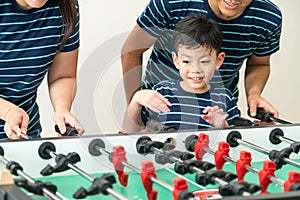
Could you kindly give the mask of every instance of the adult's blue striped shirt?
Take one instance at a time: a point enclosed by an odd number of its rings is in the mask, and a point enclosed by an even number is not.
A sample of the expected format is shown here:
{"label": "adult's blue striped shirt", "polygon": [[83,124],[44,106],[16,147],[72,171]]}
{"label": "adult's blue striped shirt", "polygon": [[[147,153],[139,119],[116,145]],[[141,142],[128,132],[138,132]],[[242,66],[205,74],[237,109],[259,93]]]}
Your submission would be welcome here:
{"label": "adult's blue striped shirt", "polygon": [[206,92],[201,94],[197,94],[185,91],[180,85],[180,80],[176,81],[163,81],[153,87],[153,89],[161,94],[171,102],[172,106],[169,106],[170,112],[160,113],[156,113],[152,111],[148,108],[143,108],[143,112],[147,113],[147,111],[149,116],[143,115],[144,119],[142,120],[145,122],[152,119],[166,125],[176,127],[177,130],[196,130],[206,128],[211,128],[215,126],[206,122],[201,116],[205,107],[210,106],[217,106],[223,110],[225,114],[229,114],[227,121],[230,126],[233,125],[232,121],[235,117],[239,116],[239,111],[232,95],[229,90],[223,87],[219,86],[211,86],[210,90]]}
{"label": "adult's blue striped shirt", "polygon": [[[203,15],[216,21],[221,26],[224,38],[223,40],[222,49],[226,54],[225,60],[219,71],[222,77],[224,84],[232,93],[237,101],[238,95],[238,90],[237,86],[239,78],[239,71],[245,59],[251,55],[264,56],[270,55],[279,50],[282,21],[281,10],[269,0],[253,0],[242,15],[232,20],[223,20],[218,18],[211,9],[208,4],[208,0],[151,0],[136,22],[147,32],[158,39],[155,43],[146,68],[143,79],[143,88],[149,88],[163,80],[175,80],[180,78],[178,71],[175,67],[172,60],[171,53],[173,49],[171,34],[178,21],[188,15]],[[218,78],[212,80],[212,83],[215,83]]]}
{"label": "adult's blue striped shirt", "polygon": [[[25,110],[28,114],[30,118],[28,129],[28,133],[35,131],[41,131],[39,109],[36,101],[38,88],[46,75],[53,62],[54,58],[58,51],[62,34],[63,23],[59,8],[55,0],[49,0],[41,9],[22,10],[17,4],[15,0],[0,0],[0,97],[15,104]],[[73,51],[79,47],[79,25],[78,23],[75,32],[73,33],[62,51],[67,52]],[[3,128],[5,122],[0,119],[0,138],[6,138]]]}

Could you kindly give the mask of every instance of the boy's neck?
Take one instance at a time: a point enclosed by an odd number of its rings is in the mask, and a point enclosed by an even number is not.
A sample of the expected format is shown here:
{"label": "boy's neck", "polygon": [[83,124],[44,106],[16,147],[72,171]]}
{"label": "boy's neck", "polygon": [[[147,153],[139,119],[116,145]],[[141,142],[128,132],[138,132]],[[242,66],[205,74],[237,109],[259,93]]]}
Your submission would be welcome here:
{"label": "boy's neck", "polygon": [[205,87],[194,89],[190,87],[189,86],[185,81],[180,81],[180,85],[181,87],[184,91],[196,94],[202,94],[208,91],[210,91],[208,90],[212,87],[211,86],[208,82]]}

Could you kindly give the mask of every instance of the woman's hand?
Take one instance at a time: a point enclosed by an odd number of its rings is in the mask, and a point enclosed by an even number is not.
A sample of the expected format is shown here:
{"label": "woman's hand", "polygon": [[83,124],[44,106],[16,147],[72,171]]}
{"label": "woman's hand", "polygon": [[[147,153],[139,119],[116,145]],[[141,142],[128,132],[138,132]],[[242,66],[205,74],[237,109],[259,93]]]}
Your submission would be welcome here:
{"label": "woman's hand", "polygon": [[78,119],[72,114],[67,110],[59,110],[55,112],[54,117],[54,122],[58,127],[60,131],[61,134],[58,134],[59,138],[60,137],[65,134],[66,134],[66,124],[70,124],[69,125],[77,130],[79,135],[82,135],[84,132],[85,131],[83,127],[80,123]]}
{"label": "woman's hand", "polygon": [[15,106],[11,108],[5,113],[4,118],[5,123],[4,130],[6,134],[9,139],[20,139],[22,138],[22,134],[26,134],[27,132],[28,125],[29,121],[29,117],[27,113],[24,110],[17,106]]}

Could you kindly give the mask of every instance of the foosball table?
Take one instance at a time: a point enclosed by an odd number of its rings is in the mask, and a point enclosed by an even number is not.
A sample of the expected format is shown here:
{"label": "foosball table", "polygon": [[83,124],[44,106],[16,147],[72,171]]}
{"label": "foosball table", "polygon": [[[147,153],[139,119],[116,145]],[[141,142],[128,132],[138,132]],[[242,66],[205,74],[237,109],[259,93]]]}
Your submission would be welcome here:
{"label": "foosball table", "polygon": [[141,200],[192,199],[297,199],[300,195],[300,158],[298,154],[300,147],[300,124],[287,125],[281,125],[217,129],[206,129],[194,131],[160,132],[125,134],[98,134],[86,136],[74,136],[59,138],[48,138],[0,142],[0,164],[1,172],[0,199],[119,199]]}

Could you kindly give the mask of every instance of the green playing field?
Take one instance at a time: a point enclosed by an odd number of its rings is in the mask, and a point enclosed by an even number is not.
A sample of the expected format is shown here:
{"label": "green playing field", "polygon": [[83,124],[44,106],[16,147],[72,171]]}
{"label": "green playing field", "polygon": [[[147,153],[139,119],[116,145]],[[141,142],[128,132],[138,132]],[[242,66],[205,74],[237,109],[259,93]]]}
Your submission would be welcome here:
{"label": "green playing field", "polygon": [[[49,181],[56,185],[58,189],[58,192],[68,199],[75,199],[71,196],[81,187],[87,189],[91,186],[91,182],[83,177],[79,175],[63,176],[58,176],[54,173],[52,176],[40,178],[40,180],[45,181]],[[129,176],[127,188],[121,185],[118,180],[113,186],[113,190],[121,194],[129,199],[136,200],[147,200],[146,192],[142,184],[139,174],[135,172],[129,171]],[[173,184],[172,180],[179,176],[173,171],[171,166],[168,168],[163,168],[156,171],[157,179],[161,180],[166,183],[172,186]],[[188,190],[192,192],[207,189],[217,189],[220,185],[208,185],[204,187],[199,185],[194,182],[195,178],[195,174],[188,174],[183,176],[188,179],[188,183],[189,187]],[[158,191],[158,200],[163,200],[172,199],[172,194],[169,190],[162,186],[158,184],[154,183],[153,188]],[[288,172],[292,170],[299,170],[291,165],[285,165],[280,169],[275,172],[275,176],[283,180],[286,180],[288,176]],[[245,181],[252,183],[259,184],[257,174],[249,172],[245,176]],[[283,192],[283,187],[272,183],[268,186],[268,191],[271,193],[279,193]],[[112,197],[102,194],[90,196],[85,199],[116,199]],[[233,164],[226,163],[223,168],[225,171],[229,171],[235,173],[235,168]],[[262,162],[253,162],[252,166],[257,169],[262,169]],[[40,197],[34,194],[33,199],[45,199],[45,197]],[[92,177],[101,177],[102,174],[96,174]],[[114,174],[117,180],[117,173],[112,173]]]}

